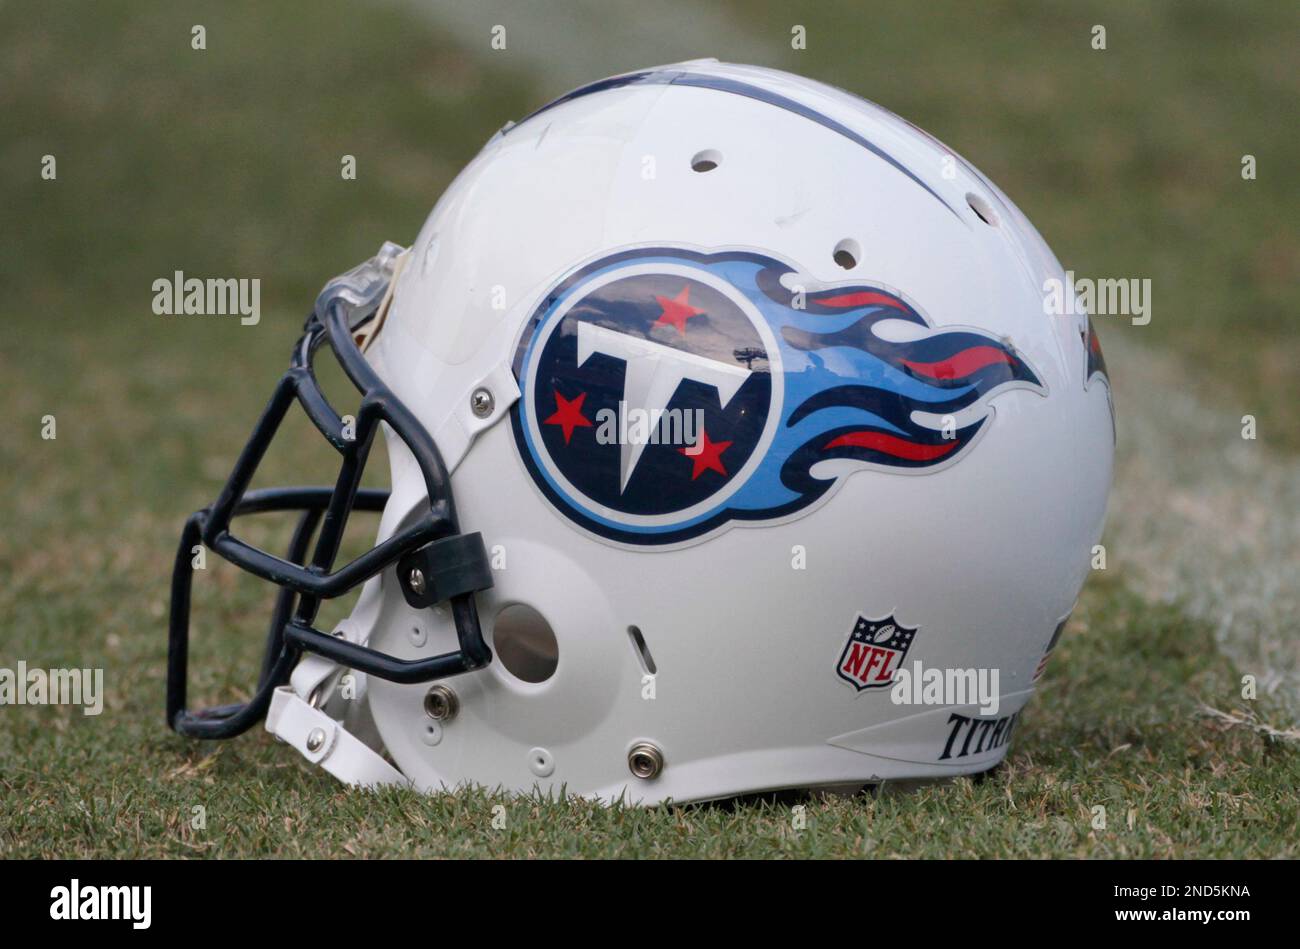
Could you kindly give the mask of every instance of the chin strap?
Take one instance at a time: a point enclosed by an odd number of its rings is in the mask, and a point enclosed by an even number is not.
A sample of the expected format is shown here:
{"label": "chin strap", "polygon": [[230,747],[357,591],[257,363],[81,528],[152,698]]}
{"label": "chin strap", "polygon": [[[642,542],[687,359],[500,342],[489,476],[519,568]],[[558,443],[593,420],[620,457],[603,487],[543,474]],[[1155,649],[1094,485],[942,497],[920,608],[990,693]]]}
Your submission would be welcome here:
{"label": "chin strap", "polygon": [[266,719],[266,729],[295,748],[306,758],[346,784],[359,787],[410,786],[411,782],[381,756],[344,728],[342,724],[301,698],[291,686],[281,686],[274,691]]}

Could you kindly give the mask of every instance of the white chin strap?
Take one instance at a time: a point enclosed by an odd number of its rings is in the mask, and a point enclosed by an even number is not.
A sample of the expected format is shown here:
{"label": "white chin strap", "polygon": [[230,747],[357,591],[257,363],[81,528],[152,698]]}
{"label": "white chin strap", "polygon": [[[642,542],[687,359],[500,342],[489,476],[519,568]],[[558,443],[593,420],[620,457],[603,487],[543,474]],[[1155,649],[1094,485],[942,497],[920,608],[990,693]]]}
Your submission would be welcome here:
{"label": "white chin strap", "polygon": [[294,747],[308,760],[322,768],[346,784],[359,787],[409,786],[411,782],[392,765],[358,738],[344,728],[342,724],[301,698],[290,685],[275,689],[266,719],[267,730]]}
{"label": "white chin strap", "polygon": [[[319,707],[325,705],[336,683],[333,678],[342,668],[335,663],[315,654],[302,657],[291,676],[291,684],[277,688],[273,694],[265,725],[267,730],[295,748],[309,761],[320,766],[345,784],[358,787],[409,786],[409,780],[377,752]],[[341,624],[338,633],[348,637],[348,626]]]}

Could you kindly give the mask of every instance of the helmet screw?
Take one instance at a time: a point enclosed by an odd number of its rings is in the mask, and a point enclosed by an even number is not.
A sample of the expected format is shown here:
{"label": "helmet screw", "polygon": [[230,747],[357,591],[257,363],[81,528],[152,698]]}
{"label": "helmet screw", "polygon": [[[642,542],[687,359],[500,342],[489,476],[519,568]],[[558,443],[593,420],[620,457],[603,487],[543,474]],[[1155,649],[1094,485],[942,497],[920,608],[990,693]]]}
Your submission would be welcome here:
{"label": "helmet screw", "polygon": [[324,730],[320,728],[313,728],[307,736],[306,744],[307,750],[314,753],[320,750],[324,745],[326,737]]}
{"label": "helmet screw", "polygon": [[470,399],[471,409],[476,418],[484,419],[490,416],[494,410],[495,400],[491,391],[483,386],[473,391]]}
{"label": "helmet screw", "polygon": [[662,771],[664,764],[663,754],[658,747],[649,742],[639,742],[631,748],[628,754],[628,765],[633,775],[639,778],[647,780],[658,777]]}
{"label": "helmet screw", "polygon": [[413,568],[410,572],[408,579],[409,586],[412,592],[418,596],[424,595],[426,588],[426,582],[423,572],[418,568]]}
{"label": "helmet screw", "polygon": [[459,701],[457,695],[449,688],[441,684],[432,686],[424,698],[424,709],[429,718],[442,723],[448,723],[456,717],[459,709]]}

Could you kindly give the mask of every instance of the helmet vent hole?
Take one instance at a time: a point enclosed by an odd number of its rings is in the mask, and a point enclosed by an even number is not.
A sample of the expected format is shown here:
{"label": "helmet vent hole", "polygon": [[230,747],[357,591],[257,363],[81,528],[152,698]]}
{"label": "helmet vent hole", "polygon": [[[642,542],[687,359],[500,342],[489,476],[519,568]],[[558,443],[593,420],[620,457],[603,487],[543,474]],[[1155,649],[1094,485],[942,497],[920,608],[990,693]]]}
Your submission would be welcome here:
{"label": "helmet vent hole", "polygon": [[966,198],[969,207],[984,223],[990,226],[996,226],[998,221],[997,216],[989,202],[974,193],[967,193]]}
{"label": "helmet vent hole", "polygon": [[715,150],[709,149],[696,153],[691,160],[691,166],[692,170],[698,173],[705,173],[716,169],[720,164],[722,160],[721,153]]}
{"label": "helmet vent hole", "polygon": [[494,650],[499,661],[510,674],[525,682],[538,683],[549,680],[558,666],[558,642],[548,622],[538,611],[524,604],[511,604],[499,611],[495,618],[492,637]]}
{"label": "helmet vent hole", "polygon": [[629,625],[627,631],[644,672],[651,675],[657,674],[657,668],[639,626]]}
{"label": "helmet vent hole", "polygon": [[833,261],[844,270],[849,270],[855,268],[861,256],[860,246],[856,241],[850,238],[845,238],[836,245],[833,251]]}

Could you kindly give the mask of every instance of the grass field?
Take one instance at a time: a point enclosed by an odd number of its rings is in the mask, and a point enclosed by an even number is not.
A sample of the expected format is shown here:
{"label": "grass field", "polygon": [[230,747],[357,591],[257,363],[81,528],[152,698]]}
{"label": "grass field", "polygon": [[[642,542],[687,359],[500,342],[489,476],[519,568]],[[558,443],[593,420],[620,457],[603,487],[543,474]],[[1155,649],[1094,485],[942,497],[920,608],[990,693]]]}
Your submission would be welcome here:
{"label": "grass field", "polygon": [[[948,141],[1008,191],[1078,274],[1153,279],[1151,325],[1101,324],[1118,390],[1122,451],[1111,569],[1094,574],[1005,764],[990,776],[845,798],[779,798],[643,811],[469,793],[439,797],[346,791],[259,730],[233,742],[198,746],[165,730],[162,708],[168,570],[183,516],[213,497],[286,360],[304,312],[324,279],[370,254],[383,238],[409,242],[437,195],[495,129],[565,89],[535,50],[490,53],[486,29],[524,9],[484,3],[480,21],[405,4],[279,3],[0,5],[0,318],[0,408],[9,425],[0,447],[0,665],[103,667],[108,695],[102,716],[63,707],[0,707],[0,856],[1194,856],[1300,856],[1300,753],[1296,738],[1296,617],[1272,608],[1297,594],[1283,572],[1251,594],[1259,622],[1244,632],[1229,589],[1205,602],[1203,576],[1264,577],[1271,544],[1297,557],[1297,511],[1265,508],[1271,528],[1188,559],[1188,533],[1152,534],[1141,517],[1192,522],[1133,433],[1161,429],[1166,398],[1193,397],[1214,432],[1231,438],[1243,414],[1258,416],[1261,482],[1195,481],[1187,504],[1264,500],[1269,477],[1297,491],[1300,249],[1296,168],[1300,13],[1282,3],[900,5],[865,16],[851,0],[812,4],[728,2],[713,13],[721,22],[669,44],[658,31],[586,52],[601,75],[697,55],[747,55],[864,93]],[[197,594],[194,702],[240,695],[258,661],[268,601],[258,585],[216,565]],[[262,278],[262,322],[171,320],[151,313],[151,281],[174,271]],[[301,459],[330,460],[303,423],[267,459],[266,483],[302,480]],[[1177,583],[1153,584],[1161,564],[1189,564]],[[791,23],[808,26],[809,50],[789,49]],[[1108,25],[1107,51],[1088,48],[1091,24]],[[1241,700],[1243,673],[1263,681],[1258,701]],[[340,180],[343,154],[357,155],[358,180]],[[207,26],[207,51],[190,49],[192,24]],[[1239,161],[1257,155],[1259,179],[1243,181]],[[39,178],[45,154],[57,156],[57,180]],[[56,416],[57,439],[40,437],[44,415]],[[791,807],[806,806],[806,829],[793,830]],[[643,16],[691,15],[673,2]],[[506,805],[506,828],[492,827],[494,805]],[[194,807],[206,808],[206,829],[190,827]]]}

